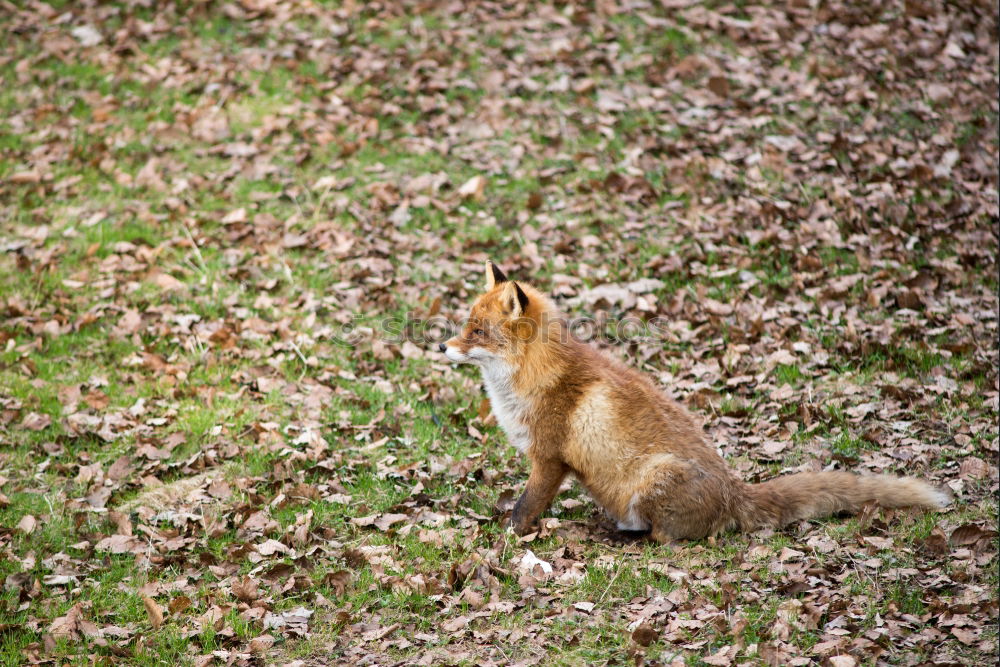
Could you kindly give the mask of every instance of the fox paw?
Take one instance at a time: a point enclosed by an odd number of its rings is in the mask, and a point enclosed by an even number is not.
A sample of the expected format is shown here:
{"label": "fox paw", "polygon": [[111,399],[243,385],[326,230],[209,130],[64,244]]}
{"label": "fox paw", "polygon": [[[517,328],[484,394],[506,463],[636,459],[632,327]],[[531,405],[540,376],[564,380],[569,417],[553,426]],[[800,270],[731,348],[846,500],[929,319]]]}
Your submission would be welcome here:
{"label": "fox paw", "polygon": [[532,532],[536,529],[533,523],[517,522],[511,520],[507,525],[507,530],[519,536],[523,536]]}

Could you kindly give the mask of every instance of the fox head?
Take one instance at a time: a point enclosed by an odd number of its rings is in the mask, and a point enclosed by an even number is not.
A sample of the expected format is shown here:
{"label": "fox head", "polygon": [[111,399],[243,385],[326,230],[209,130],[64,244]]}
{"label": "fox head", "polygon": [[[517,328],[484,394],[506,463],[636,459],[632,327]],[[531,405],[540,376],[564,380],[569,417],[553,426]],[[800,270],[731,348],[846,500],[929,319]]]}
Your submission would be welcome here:
{"label": "fox head", "polygon": [[460,334],[441,344],[439,348],[451,361],[488,366],[493,362],[503,362],[516,365],[517,357],[523,354],[526,347],[539,338],[538,334],[549,308],[547,299],[532,287],[509,280],[499,267],[487,260],[485,268],[485,292],[478,297],[473,304],[470,315]]}

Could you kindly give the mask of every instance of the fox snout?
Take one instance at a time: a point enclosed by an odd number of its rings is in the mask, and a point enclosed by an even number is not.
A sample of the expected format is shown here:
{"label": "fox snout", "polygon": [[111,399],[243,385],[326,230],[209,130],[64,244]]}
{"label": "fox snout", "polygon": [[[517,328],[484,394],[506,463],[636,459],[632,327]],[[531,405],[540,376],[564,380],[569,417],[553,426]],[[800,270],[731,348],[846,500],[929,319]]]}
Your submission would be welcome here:
{"label": "fox snout", "polygon": [[454,343],[455,339],[452,339],[447,342],[440,343],[438,347],[439,351],[443,353],[448,360],[458,363],[464,363],[469,361],[469,356],[468,351],[461,346]]}

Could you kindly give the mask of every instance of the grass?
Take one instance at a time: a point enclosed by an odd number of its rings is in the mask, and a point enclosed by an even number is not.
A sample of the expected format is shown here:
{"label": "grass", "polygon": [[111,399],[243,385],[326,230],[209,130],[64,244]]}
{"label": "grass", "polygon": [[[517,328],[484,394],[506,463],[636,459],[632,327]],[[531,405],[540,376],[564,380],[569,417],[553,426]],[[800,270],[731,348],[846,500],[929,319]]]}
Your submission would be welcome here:
{"label": "grass", "polygon": [[[881,551],[858,541],[873,530],[844,516],[759,535],[734,535],[668,548],[614,533],[578,484],[558,498],[582,503],[550,510],[562,527],[524,544],[503,531],[494,508],[502,493],[520,491],[526,468],[498,429],[478,418],[478,377],[363,331],[352,345],[339,341],[344,321],[372,328],[443,301],[442,314],[458,314],[478,288],[480,254],[517,266],[543,289],[556,288],[561,275],[581,279],[570,291],[655,276],[665,284],[649,296],[668,323],[669,341],[622,338],[612,351],[655,373],[670,373],[678,398],[689,398],[698,383],[719,400],[693,401],[740,475],[765,478],[810,463],[884,466],[885,452],[952,439],[911,464],[948,482],[969,457],[995,460],[995,355],[978,342],[996,334],[979,316],[958,347],[948,317],[995,304],[995,244],[968,240],[992,222],[974,216],[963,237],[921,227],[926,207],[975,197],[955,186],[933,181],[895,193],[912,247],[876,236],[848,248],[850,235],[877,227],[861,194],[890,178],[883,167],[859,165],[848,187],[834,175],[860,160],[855,144],[836,144],[837,167],[765,165],[731,174],[718,156],[731,145],[766,151],[764,136],[794,130],[817,152],[816,132],[841,132],[843,118],[862,124],[872,111],[854,103],[832,109],[811,100],[765,107],[771,118],[708,143],[727,123],[684,115],[707,77],[663,74],[690,55],[735,60],[745,47],[733,35],[712,35],[676,16],[661,30],[639,11],[596,23],[592,12],[554,5],[527,34],[499,15],[473,32],[437,9],[418,17],[338,5],[285,22],[208,5],[157,8],[108,3],[108,17],[84,7],[67,22],[15,33],[13,16],[0,18],[6,41],[0,61],[0,489],[0,578],[0,665],[42,655],[62,663],[188,664],[216,650],[241,652],[265,630],[253,607],[231,591],[238,576],[262,578],[260,603],[275,614],[302,606],[316,610],[308,640],[271,630],[278,644],[263,660],[355,661],[364,653],[407,663],[439,651],[436,662],[543,660],[546,664],[699,661],[733,644],[741,661],[758,661],[773,647],[813,659],[826,623],[851,610],[850,641],[878,633],[883,619],[941,613],[969,586],[996,589],[995,563],[957,566],[925,554],[922,546],[937,526],[996,524],[989,481],[965,480],[963,503],[946,515],[880,515],[878,533],[900,547]],[[174,515],[127,514],[137,539],[154,547],[148,555],[98,552],[95,545],[119,529],[110,513],[162,482],[182,481],[206,470],[229,484],[229,496],[171,505]],[[896,111],[887,92],[878,109],[880,139],[915,142],[952,131],[963,151],[985,150],[997,115],[985,102],[954,128],[946,115]],[[947,294],[913,319],[894,318],[894,293],[872,302],[869,290],[910,280],[915,272],[933,272]],[[523,581],[516,564],[528,548],[545,560],[585,563],[584,576],[568,583]],[[85,18],[106,36],[102,47],[54,54],[43,46]],[[112,647],[84,635],[52,639],[51,625],[79,602]],[[878,568],[932,569],[960,577],[927,593],[917,577],[883,579]],[[162,11],[168,30],[136,35],[121,54],[108,48],[130,17],[152,25]],[[140,590],[165,607],[184,594],[193,604],[152,628]],[[826,238],[805,228],[814,204],[839,196]],[[641,649],[630,639],[633,624],[649,604],[660,638]],[[739,438],[785,438],[792,442],[778,460],[762,459]],[[654,192],[641,198],[609,187],[609,176],[645,178]],[[729,75],[733,99],[697,107],[725,114],[755,91]],[[296,555],[257,559],[250,546],[270,538],[295,547]],[[787,342],[812,346],[765,374],[765,358]],[[867,277],[833,300],[823,297],[825,281],[859,272]],[[866,401],[901,404],[893,415],[852,418],[851,408]],[[386,531],[357,526],[351,519],[391,513],[410,515]],[[889,663],[931,658],[933,649],[914,645],[887,651]],[[943,640],[955,659],[989,660],[989,649]],[[825,609],[814,622],[784,621],[795,601]],[[747,307],[729,316],[708,317],[699,308],[704,299]],[[477,174],[488,178],[483,198],[461,198],[456,190]],[[424,174],[443,174],[444,186],[409,193],[406,185]],[[566,47],[581,66],[541,51],[572,30]],[[678,114],[646,104],[654,80]],[[448,576],[465,563],[481,568],[457,586]],[[605,109],[605,94],[624,92],[629,108]],[[42,183],[13,182],[12,175],[40,167]],[[131,465],[124,478],[103,480],[123,455]],[[958,390],[934,394],[938,377],[957,378]],[[469,630],[448,633],[441,624],[470,616]],[[24,426],[30,412],[52,418],[41,430]],[[105,508],[84,499],[105,487],[112,492]],[[373,627],[398,625],[382,639],[362,639]],[[795,394],[781,405],[768,396],[786,384]],[[343,569],[352,577],[343,590],[326,577]],[[815,537],[836,543],[828,553],[805,546]],[[291,537],[302,520],[310,526],[304,545]],[[318,498],[295,496],[298,483],[317,488]],[[490,90],[492,72],[501,72],[509,88]],[[17,526],[27,514],[39,521],[29,535]],[[785,547],[805,554],[775,566]],[[881,387],[905,382],[914,398]],[[890,434],[884,444],[868,436],[873,426]],[[213,114],[219,135],[197,125]],[[131,331],[124,316],[132,309],[142,317]],[[828,583],[798,590],[807,575]],[[738,2],[734,18],[753,16]],[[246,221],[225,218],[242,207]]]}

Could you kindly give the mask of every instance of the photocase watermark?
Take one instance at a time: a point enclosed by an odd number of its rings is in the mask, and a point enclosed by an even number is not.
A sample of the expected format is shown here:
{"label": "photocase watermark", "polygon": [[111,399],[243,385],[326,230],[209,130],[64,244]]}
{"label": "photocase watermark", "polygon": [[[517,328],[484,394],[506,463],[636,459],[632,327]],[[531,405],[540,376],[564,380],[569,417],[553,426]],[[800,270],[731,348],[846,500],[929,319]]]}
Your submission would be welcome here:
{"label": "photocase watermark", "polygon": [[567,317],[550,319],[546,316],[540,322],[529,318],[521,318],[505,326],[499,326],[495,323],[453,319],[440,315],[425,317],[406,313],[401,315],[374,318],[356,317],[336,326],[335,341],[346,346],[356,346],[363,342],[377,339],[384,343],[399,345],[408,342],[414,345],[436,349],[438,345],[456,336],[501,341],[515,337],[523,342],[554,341],[602,342],[613,344],[677,339],[671,332],[671,320],[661,317],[645,319],[633,316],[615,318],[601,314],[596,317]]}

